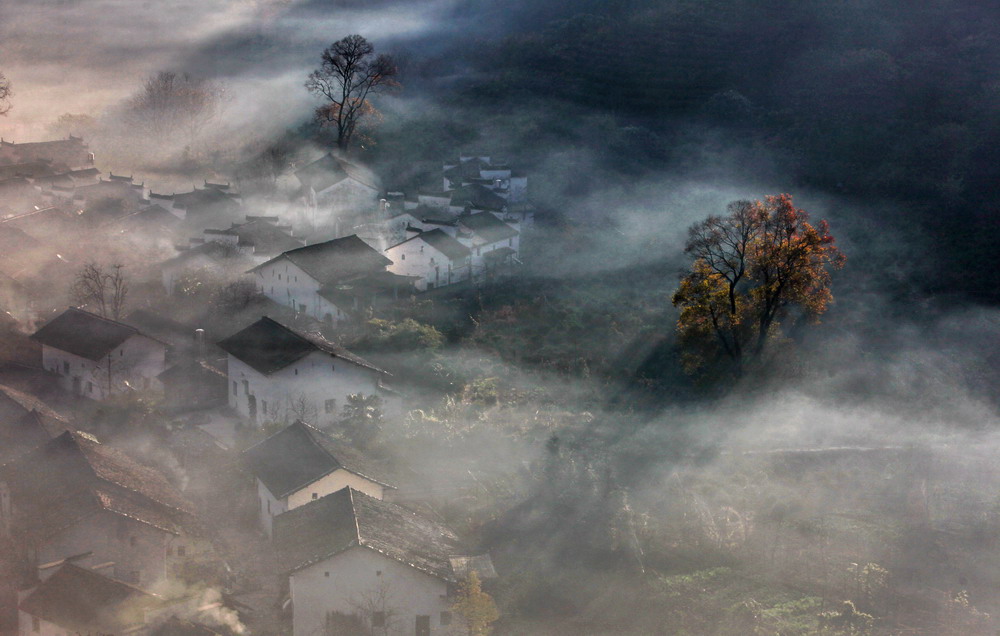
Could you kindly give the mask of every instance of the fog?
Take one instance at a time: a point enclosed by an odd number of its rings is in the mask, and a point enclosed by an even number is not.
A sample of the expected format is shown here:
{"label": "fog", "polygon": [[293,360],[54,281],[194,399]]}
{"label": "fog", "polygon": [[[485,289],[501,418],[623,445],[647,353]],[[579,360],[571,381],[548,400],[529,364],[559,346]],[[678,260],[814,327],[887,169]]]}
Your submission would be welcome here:
{"label": "fog", "polygon": [[[133,230],[86,209],[45,224],[5,218],[0,272],[17,284],[0,290],[0,302],[15,326],[4,328],[0,385],[19,381],[11,369],[40,364],[30,334],[79,299],[72,286],[83,263],[124,264],[131,278],[129,313],[140,309],[220,342],[266,314],[302,332],[317,333],[393,372],[376,441],[363,450],[398,471],[401,504],[453,528],[492,558],[499,577],[487,587],[501,611],[495,634],[947,634],[996,632],[997,534],[1000,321],[992,256],[996,238],[996,93],[1000,47],[985,27],[996,12],[957,0],[910,12],[906,3],[805,3],[793,8],[748,2],[493,3],[468,1],[206,0],[160,4],[119,0],[10,0],[0,5],[0,69],[14,89],[0,135],[17,143],[83,134],[102,173],[129,174],[153,192],[171,194],[223,184],[240,193],[238,212],[215,210],[161,227]],[[274,215],[307,245],[334,237],[331,228],[355,223],[353,210],[337,210],[318,223],[292,173],[335,147],[335,134],[312,121],[319,102],[303,85],[325,46],[356,32],[399,61],[402,90],[373,99],[382,116],[350,155],[382,177],[383,191],[441,188],[441,163],[460,152],[484,152],[526,172],[537,223],[523,232],[518,273],[454,291],[445,287],[359,312],[362,319],[331,325],[245,290],[247,262],[187,272],[175,294],[164,293],[160,264],[208,229],[229,229],[255,215]],[[238,452],[302,418],[353,444],[348,416],[295,402],[324,388],[304,382],[265,426],[250,425],[224,403],[193,409],[197,388],[154,399],[137,392],[106,405],[39,384],[38,394],[82,429],[162,470],[208,520],[222,565],[191,585],[218,616],[177,615],[241,633],[285,633],[287,582],[272,581],[273,555],[256,526],[260,507]],[[673,296],[690,265],[688,228],[736,202],[788,192],[814,223],[825,219],[848,261],[832,275],[832,304],[814,325],[788,316],[759,358],[737,373],[718,358],[701,375],[685,373]],[[163,71],[187,76],[219,97],[210,109],[165,131],[129,110],[148,79]],[[211,345],[197,360],[226,373],[226,354]],[[218,435],[203,449],[183,435]],[[190,340],[169,353],[184,361]]]}

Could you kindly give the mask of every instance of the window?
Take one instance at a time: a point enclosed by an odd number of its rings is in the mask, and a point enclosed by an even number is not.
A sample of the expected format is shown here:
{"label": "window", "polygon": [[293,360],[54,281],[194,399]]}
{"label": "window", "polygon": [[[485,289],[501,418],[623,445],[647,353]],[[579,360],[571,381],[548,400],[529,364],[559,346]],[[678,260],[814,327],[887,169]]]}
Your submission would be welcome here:
{"label": "window", "polygon": [[233,381],[232,386],[233,384],[233,395],[236,396],[238,395],[238,385],[236,381]]}
{"label": "window", "polygon": [[324,401],[324,410],[326,414],[331,414],[335,412],[336,408],[336,399],[329,399]]}
{"label": "window", "polygon": [[263,414],[266,415],[267,415],[267,404],[266,400],[262,400],[262,406]]}
{"label": "window", "polygon": [[129,582],[139,583],[141,576],[141,570],[130,571],[129,578]]}
{"label": "window", "polygon": [[63,369],[64,373],[68,374],[70,371],[70,365],[68,361],[63,361]]}
{"label": "window", "polygon": [[298,369],[296,367],[294,370],[294,375],[298,376],[296,375],[300,374],[298,373]]}
{"label": "window", "polygon": [[180,557],[185,557],[186,555],[186,547],[182,545],[178,545],[177,548],[177,556]]}
{"label": "window", "polygon": [[310,494],[313,501],[314,500],[318,499],[318,493],[314,492]]}
{"label": "window", "polygon": [[430,636],[431,633],[430,628],[430,615],[417,615],[415,625],[415,636]]}
{"label": "window", "polygon": [[268,513],[272,512],[271,511],[270,501],[268,500],[266,503],[266,508]]}
{"label": "window", "polygon": [[93,384],[93,383],[89,381],[86,383],[87,391],[87,392],[92,394],[94,389]]}
{"label": "window", "polygon": [[324,574],[324,576],[325,578],[329,578],[330,574],[329,571],[325,571]]}
{"label": "window", "polygon": [[440,625],[445,626],[451,625],[452,620],[452,616],[451,612],[447,611],[442,611],[440,615]]}
{"label": "window", "polygon": [[511,238],[509,239],[508,240],[508,246],[512,246],[512,238]]}
{"label": "window", "polygon": [[405,260],[406,254],[404,253],[405,254],[401,254],[401,260]]}
{"label": "window", "polygon": [[281,276],[279,273],[278,278],[278,280],[281,280]]}
{"label": "window", "polygon": [[124,350],[123,349],[119,351],[120,355],[120,357],[123,357],[124,353]]}
{"label": "window", "polygon": [[137,544],[137,540],[135,536],[131,536],[129,539],[129,545],[134,548]]}
{"label": "window", "polygon": [[381,611],[373,612],[372,619],[372,626],[380,628],[385,626],[385,621],[386,617],[385,612]]}
{"label": "window", "polygon": [[168,545],[166,549],[166,554],[168,557],[173,556],[173,546],[169,545]]}

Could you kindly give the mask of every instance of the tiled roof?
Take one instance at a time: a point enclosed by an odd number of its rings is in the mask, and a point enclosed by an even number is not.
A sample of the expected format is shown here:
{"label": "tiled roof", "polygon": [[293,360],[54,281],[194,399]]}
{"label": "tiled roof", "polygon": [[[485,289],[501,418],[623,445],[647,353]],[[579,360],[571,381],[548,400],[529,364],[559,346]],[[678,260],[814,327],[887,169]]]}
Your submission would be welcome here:
{"label": "tiled roof", "polygon": [[20,610],[70,631],[85,633],[123,634],[131,628],[144,624],[144,612],[165,604],[161,598],[93,571],[71,564],[65,564],[24,598],[19,605]]}
{"label": "tiled roof", "polygon": [[331,473],[342,468],[385,486],[393,487],[386,482],[386,468],[349,445],[336,440],[308,424],[298,421],[243,452],[244,460],[253,474],[258,477],[276,498],[281,499]]}
{"label": "tiled roof", "polygon": [[1,467],[3,479],[9,484],[23,529],[43,539],[97,512],[106,511],[128,517],[171,533],[201,534],[201,529],[193,515],[191,506],[161,473],[132,459],[120,451],[100,443],[84,433],[67,431]]}
{"label": "tiled roof", "polygon": [[352,235],[287,251],[250,271],[257,271],[279,259],[287,259],[322,284],[333,284],[343,279],[383,270],[392,262],[355,235]]}
{"label": "tiled roof", "polygon": [[274,541],[278,550],[280,567],[286,572],[292,572],[324,560],[352,547],[363,546],[430,575],[449,581],[455,580],[450,558],[465,552],[457,536],[452,530],[397,505],[374,498],[348,487],[277,516],[274,520]]}
{"label": "tiled roof", "polygon": [[268,375],[284,368],[313,352],[320,351],[360,366],[382,373],[386,372],[340,346],[326,340],[322,336],[297,332],[268,317],[264,316],[253,324],[217,343],[219,347],[263,374]]}
{"label": "tiled roof", "polygon": [[400,243],[393,247],[412,241],[422,240],[435,249],[439,251],[452,260],[456,260],[469,257],[471,252],[468,248],[440,229],[435,229],[429,231],[423,232]]}
{"label": "tiled roof", "polygon": [[305,187],[311,188],[317,193],[327,189],[346,179],[350,178],[376,190],[382,189],[377,176],[368,169],[328,153],[315,161],[304,166],[295,172],[296,176]]}
{"label": "tiled roof", "polygon": [[31,337],[42,344],[92,360],[99,360],[134,335],[142,335],[136,328],[75,308],[69,308],[34,333]]}
{"label": "tiled roof", "polygon": [[501,210],[507,205],[507,201],[502,197],[498,195],[488,188],[480,184],[471,184],[457,189],[451,193],[451,206],[464,206],[468,205],[475,208],[494,210]]}
{"label": "tiled roof", "polygon": [[479,214],[465,215],[459,218],[459,223],[470,231],[481,238],[488,243],[493,243],[505,239],[517,236],[519,232],[499,219],[491,213],[487,212],[477,213]]}

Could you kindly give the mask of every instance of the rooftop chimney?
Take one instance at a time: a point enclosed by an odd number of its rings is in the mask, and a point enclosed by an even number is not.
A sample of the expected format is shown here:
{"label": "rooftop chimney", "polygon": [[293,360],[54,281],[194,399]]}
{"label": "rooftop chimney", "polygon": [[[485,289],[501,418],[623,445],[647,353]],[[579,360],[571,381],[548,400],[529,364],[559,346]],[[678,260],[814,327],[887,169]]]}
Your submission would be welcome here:
{"label": "rooftop chimney", "polygon": [[194,331],[195,351],[195,355],[198,360],[203,360],[205,356],[205,329],[199,328]]}

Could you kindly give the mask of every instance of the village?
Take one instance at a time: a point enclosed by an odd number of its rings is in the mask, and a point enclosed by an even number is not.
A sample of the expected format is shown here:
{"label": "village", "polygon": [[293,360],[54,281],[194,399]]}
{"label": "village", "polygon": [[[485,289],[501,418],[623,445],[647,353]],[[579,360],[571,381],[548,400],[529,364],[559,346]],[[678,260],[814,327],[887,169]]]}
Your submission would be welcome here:
{"label": "village", "polygon": [[[141,178],[105,172],[83,138],[0,144],[0,302],[4,356],[0,372],[0,521],[8,586],[0,591],[0,633],[51,636],[74,634],[466,634],[478,610],[456,611],[458,599],[484,599],[499,575],[487,549],[443,523],[421,487],[435,466],[394,461],[376,443],[383,421],[400,422],[429,401],[413,367],[401,375],[388,357],[368,359],[344,347],[345,335],[363,334],[371,321],[398,315],[398,306],[419,304],[425,294],[473,294],[489,281],[517,277],[535,222],[526,176],[489,155],[467,154],[445,162],[422,182],[386,186],[371,169],[331,151],[288,169],[297,185],[287,200],[260,212],[232,184],[206,181],[186,192],[157,192]],[[123,259],[82,257],[98,245]]]}

